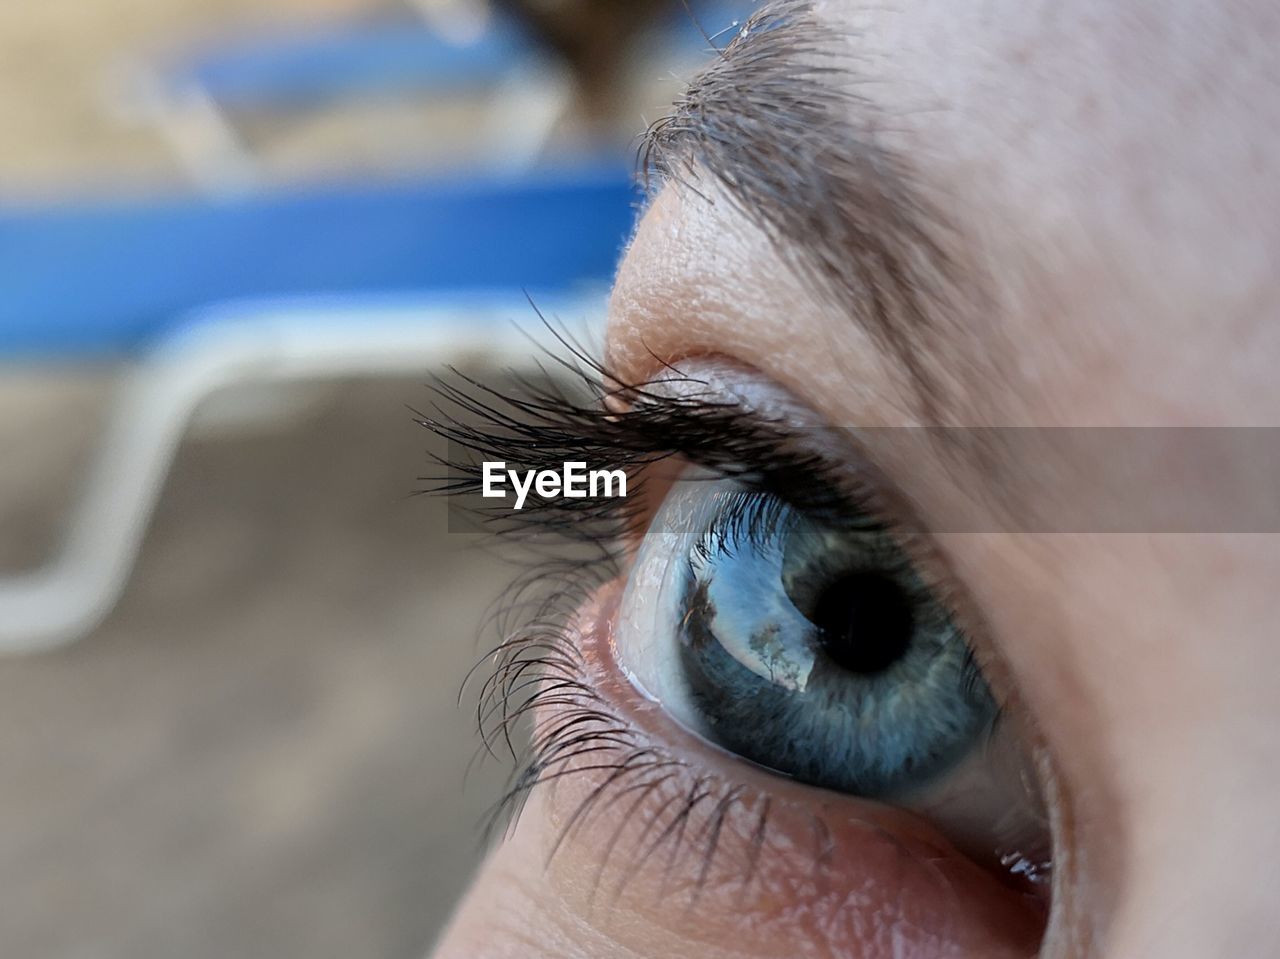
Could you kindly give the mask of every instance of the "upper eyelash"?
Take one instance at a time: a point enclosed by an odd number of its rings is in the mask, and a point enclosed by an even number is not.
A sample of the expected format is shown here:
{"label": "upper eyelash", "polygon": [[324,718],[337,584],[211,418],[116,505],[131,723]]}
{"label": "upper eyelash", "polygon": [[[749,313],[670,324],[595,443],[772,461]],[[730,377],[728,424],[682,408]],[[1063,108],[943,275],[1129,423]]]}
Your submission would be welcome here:
{"label": "upper eyelash", "polygon": [[[563,374],[558,380],[545,369],[541,383],[514,376],[515,389],[503,392],[455,370],[452,379],[438,379],[429,385],[436,397],[433,415],[412,409],[417,423],[459,447],[461,455],[436,459],[446,475],[418,478],[429,485],[422,492],[463,496],[480,492],[482,485],[481,461],[500,460],[524,470],[554,469],[571,460],[586,461],[592,468],[623,469],[633,474],[627,499],[541,499],[533,494],[519,513],[498,508],[482,513],[488,529],[498,534],[517,534],[523,530],[556,533],[595,544],[633,530],[644,482],[643,467],[675,456],[820,517],[874,514],[865,492],[842,489],[829,474],[827,462],[817,454],[785,450],[779,439],[786,431],[779,425],[715,396],[707,383],[668,364],[660,382],[629,384],[559,334],[555,334],[570,356],[553,358]],[[668,391],[674,383],[686,388],[680,396]]]}

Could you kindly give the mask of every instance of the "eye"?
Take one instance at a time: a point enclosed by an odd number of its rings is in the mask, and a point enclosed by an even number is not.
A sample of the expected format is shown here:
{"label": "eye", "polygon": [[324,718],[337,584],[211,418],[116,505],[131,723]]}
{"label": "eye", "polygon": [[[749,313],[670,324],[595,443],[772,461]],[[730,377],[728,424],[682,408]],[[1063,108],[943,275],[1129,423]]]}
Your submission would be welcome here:
{"label": "eye", "polygon": [[622,910],[702,943],[714,928],[761,931],[774,954],[1026,957],[1038,950],[1047,917],[1050,834],[1037,783],[1049,783],[1056,817],[1061,797],[994,643],[954,609],[965,592],[941,573],[939,560],[885,516],[892,486],[863,452],[769,380],[732,365],[706,361],[635,387],[585,378],[593,396],[580,405],[553,388],[508,395],[470,383],[481,395],[443,386],[440,393],[479,422],[423,420],[458,446],[438,491],[471,494],[482,488],[481,459],[551,470],[570,460],[627,471],[629,500],[530,497],[523,511],[473,504],[481,520],[527,549],[534,567],[513,586],[508,607],[513,615],[479,689],[478,715],[491,752],[509,749],[520,761],[494,823],[505,830],[529,815],[550,833],[545,862],[565,890],[581,890],[585,909]]}
{"label": "eye", "polygon": [[749,489],[734,481],[700,477],[676,484],[653,519],[630,573],[619,615],[617,658],[636,686],[688,730],[754,764],[810,785],[924,812],[961,847],[1015,868],[1030,879],[1042,879],[1047,871],[1048,832],[1027,749],[1007,722],[968,640],[887,526],[853,510],[836,521],[820,521],[766,493]]}

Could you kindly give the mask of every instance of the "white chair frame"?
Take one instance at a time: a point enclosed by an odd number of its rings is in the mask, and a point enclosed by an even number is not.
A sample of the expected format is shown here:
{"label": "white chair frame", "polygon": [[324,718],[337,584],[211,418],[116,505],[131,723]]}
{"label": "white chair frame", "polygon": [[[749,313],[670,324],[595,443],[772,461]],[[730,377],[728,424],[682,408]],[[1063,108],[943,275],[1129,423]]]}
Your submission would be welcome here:
{"label": "white chair frame", "polygon": [[[537,344],[552,340],[547,330],[517,328],[511,319],[530,315],[529,303],[519,294],[451,305],[439,299],[417,304],[409,301],[284,301],[226,305],[206,311],[154,348],[127,376],[59,552],[46,566],[0,579],[0,654],[32,653],[66,645],[88,635],[113,609],[126,586],[177,449],[197,408],[212,394],[236,385],[282,383],[354,376],[423,375],[451,366],[485,365],[528,372],[544,355]],[[601,316],[602,298],[595,294],[545,307],[560,316]]]}

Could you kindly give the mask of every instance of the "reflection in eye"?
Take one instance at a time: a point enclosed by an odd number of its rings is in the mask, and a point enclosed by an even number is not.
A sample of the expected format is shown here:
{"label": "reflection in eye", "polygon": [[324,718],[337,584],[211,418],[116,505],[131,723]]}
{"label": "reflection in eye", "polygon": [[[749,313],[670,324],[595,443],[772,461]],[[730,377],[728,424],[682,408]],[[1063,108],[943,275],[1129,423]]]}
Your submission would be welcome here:
{"label": "reflection in eye", "polygon": [[639,553],[622,606],[618,654],[636,684],[690,731],[750,761],[809,784],[928,812],[961,845],[1000,857],[1034,878],[1043,872],[1046,856],[1043,818],[1023,747],[1005,724],[964,636],[885,527],[862,516],[836,526],[821,524],[766,493],[747,490],[735,482],[703,480],[679,483],[655,518]]}

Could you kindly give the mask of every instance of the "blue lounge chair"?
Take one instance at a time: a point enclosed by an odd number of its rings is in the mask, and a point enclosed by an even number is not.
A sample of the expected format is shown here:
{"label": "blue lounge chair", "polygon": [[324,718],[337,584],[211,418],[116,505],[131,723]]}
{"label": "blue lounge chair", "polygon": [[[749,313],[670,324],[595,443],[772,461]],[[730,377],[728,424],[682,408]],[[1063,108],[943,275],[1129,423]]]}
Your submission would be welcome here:
{"label": "blue lounge chair", "polygon": [[44,568],[0,580],[0,652],[44,649],[84,636],[111,610],[123,589],[176,447],[196,406],[213,392],[241,383],[366,374],[415,373],[477,357],[518,366],[529,361],[530,346],[511,322],[523,318],[538,332],[526,295],[568,316],[598,309],[634,215],[634,193],[626,171],[609,170],[529,178],[359,187],[220,200],[191,199],[39,209],[0,209],[0,356],[6,363],[66,363],[113,357],[134,363],[58,556]]}
{"label": "blue lounge chair", "polygon": [[[210,190],[241,189],[259,182],[258,162],[237,131],[236,117],[250,114],[293,112],[361,98],[425,95],[438,99],[485,92],[487,106],[476,114],[475,126],[487,148],[480,151],[486,162],[499,169],[523,169],[545,152],[555,129],[574,101],[568,76],[514,18],[494,12],[479,32],[464,39],[451,38],[423,19],[388,17],[267,32],[247,37],[228,37],[148,63],[135,64],[116,104],[121,112],[157,125],[194,181]],[[708,45],[723,45],[756,3],[746,0],[696,0],[687,7],[673,3],[670,16],[659,22],[643,48],[658,72],[682,68],[708,52]]]}
{"label": "blue lounge chair", "polygon": [[463,95],[483,95],[489,106],[476,115],[475,124],[486,143],[501,143],[508,149],[483,151],[495,168],[518,169],[514,157],[536,155],[570,98],[535,42],[511,19],[494,15],[475,36],[453,37],[420,18],[389,16],[322,25],[305,24],[243,36],[234,35],[146,61],[127,64],[114,86],[113,109],[121,116],[153,125],[165,137],[193,181],[207,190],[222,191],[256,185],[261,179],[258,162],[240,134],[239,119],[250,115],[292,113],[360,99],[428,96],[441,101]]}

